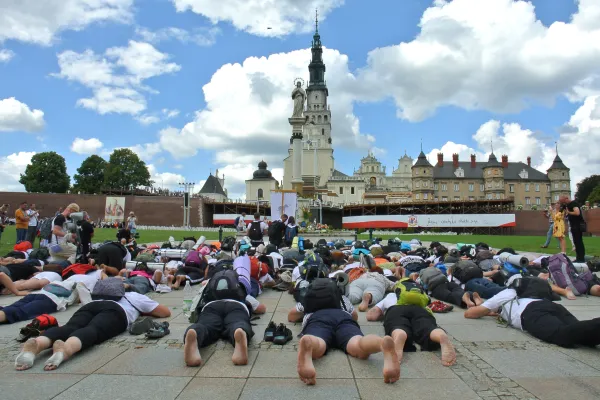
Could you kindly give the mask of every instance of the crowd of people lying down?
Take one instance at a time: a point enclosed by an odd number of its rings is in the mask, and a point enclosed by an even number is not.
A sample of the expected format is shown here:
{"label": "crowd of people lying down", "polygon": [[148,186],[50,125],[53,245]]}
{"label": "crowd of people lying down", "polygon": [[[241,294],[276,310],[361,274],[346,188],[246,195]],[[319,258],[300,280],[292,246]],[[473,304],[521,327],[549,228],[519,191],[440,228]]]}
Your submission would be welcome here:
{"label": "crowd of people lying down", "polygon": [[[495,317],[508,326],[526,331],[538,339],[564,347],[583,346],[593,347],[600,344],[600,318],[580,321],[558,302],[582,296],[600,296],[600,281],[595,274],[600,264],[595,260],[575,264],[563,253],[529,260],[509,248],[493,251],[485,243],[461,244],[448,248],[436,241],[425,247],[416,238],[407,243],[399,240],[311,242],[297,235],[289,245],[280,240],[267,244],[248,239],[224,238],[220,243],[191,238],[177,245],[139,247],[131,243],[109,242],[92,249],[86,263],[71,264],[67,261],[56,263],[39,249],[13,252],[0,260],[0,282],[2,293],[22,296],[19,300],[0,309],[0,323],[7,324],[35,319],[18,334],[24,345],[14,362],[17,370],[31,369],[39,352],[52,347],[53,353],[45,363],[44,370],[53,370],[82,350],[99,344],[126,331],[155,338],[168,334],[168,323],[152,320],[169,317],[172,311],[146,295],[151,291],[194,290],[188,317],[191,324],[184,334],[183,363],[192,368],[203,364],[199,349],[222,339],[233,344],[232,363],[244,366],[248,361],[248,343],[254,335],[251,319],[268,310],[260,301],[263,290],[287,291],[296,304],[288,312],[288,321],[270,322],[261,340],[282,345],[292,340],[292,332],[283,322],[302,323],[297,358],[298,377],[306,384],[315,384],[317,374],[313,361],[326,355],[328,349],[340,349],[352,357],[367,359],[370,354],[382,352],[384,357],[383,377],[386,384],[398,381],[404,351],[440,351],[441,364],[449,366],[456,362],[456,353],[449,337],[436,323],[435,314],[448,312],[456,307],[464,309],[464,318]],[[364,334],[357,320],[363,311],[368,321],[382,321],[385,335]],[[51,314],[62,311],[76,303],[83,304],[63,326],[58,326]]]}

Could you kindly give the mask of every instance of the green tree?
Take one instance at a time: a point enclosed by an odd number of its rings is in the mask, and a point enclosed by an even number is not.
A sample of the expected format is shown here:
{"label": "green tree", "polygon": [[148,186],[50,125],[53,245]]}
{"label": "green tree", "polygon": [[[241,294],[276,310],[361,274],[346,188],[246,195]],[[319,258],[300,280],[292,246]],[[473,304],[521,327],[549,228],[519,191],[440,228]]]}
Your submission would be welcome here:
{"label": "green tree", "polygon": [[74,176],[75,184],[73,188],[73,192],[79,192],[89,194],[96,194],[101,193],[102,186],[104,185],[104,179],[107,162],[102,158],[97,155],[92,155],[84,160]]}
{"label": "green tree", "polygon": [[146,165],[134,152],[129,149],[116,149],[110,156],[104,175],[104,182],[106,187],[112,189],[129,189],[130,187],[151,186],[153,182],[150,179],[150,174]]}
{"label": "green tree", "polygon": [[27,167],[24,174],[21,174],[19,182],[24,185],[27,192],[48,193],[66,193],[70,186],[70,178],[67,172],[65,159],[55,152],[44,152],[33,155],[31,162]]}
{"label": "green tree", "polygon": [[581,205],[583,205],[590,195],[595,188],[600,185],[600,175],[592,175],[582,180],[582,181],[577,184],[577,190],[575,194],[575,200]]}
{"label": "green tree", "polygon": [[600,204],[600,185],[599,185],[595,187],[588,197],[587,200],[590,204],[590,206],[594,206],[594,204]]}

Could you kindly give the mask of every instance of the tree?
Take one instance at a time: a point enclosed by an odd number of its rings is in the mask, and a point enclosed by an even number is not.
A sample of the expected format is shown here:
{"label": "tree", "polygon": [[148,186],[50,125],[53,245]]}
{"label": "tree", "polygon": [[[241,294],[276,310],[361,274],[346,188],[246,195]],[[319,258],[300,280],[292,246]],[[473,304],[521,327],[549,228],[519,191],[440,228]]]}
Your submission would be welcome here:
{"label": "tree", "polygon": [[104,182],[106,187],[112,189],[128,189],[132,187],[146,186],[150,186],[154,183],[150,179],[150,174],[146,165],[134,152],[129,149],[116,149],[110,156],[104,175]]}
{"label": "tree", "polygon": [[579,205],[583,205],[588,198],[592,192],[600,183],[600,175],[592,175],[582,180],[582,181],[577,184],[577,190],[575,194],[575,199]]}
{"label": "tree", "polygon": [[31,163],[27,166],[24,174],[21,174],[19,182],[24,185],[27,192],[48,193],[66,193],[70,186],[70,178],[67,172],[65,159],[55,152],[43,152],[34,155],[31,159]]}
{"label": "tree", "polygon": [[107,163],[104,159],[96,155],[92,155],[83,161],[81,165],[77,170],[77,174],[74,175],[75,184],[72,191],[76,193],[79,192],[89,194],[94,194],[101,193],[102,186],[104,185],[104,180]]}
{"label": "tree", "polygon": [[599,185],[595,187],[588,197],[587,200],[590,204],[590,206],[594,206],[594,204],[600,204],[600,185]]}

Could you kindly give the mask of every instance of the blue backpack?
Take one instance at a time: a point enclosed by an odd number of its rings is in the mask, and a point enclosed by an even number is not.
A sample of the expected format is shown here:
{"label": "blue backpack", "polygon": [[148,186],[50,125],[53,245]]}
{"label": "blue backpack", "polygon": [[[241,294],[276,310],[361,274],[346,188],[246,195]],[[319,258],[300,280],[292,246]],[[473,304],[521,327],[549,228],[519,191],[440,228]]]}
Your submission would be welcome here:
{"label": "blue backpack", "polygon": [[295,227],[286,226],[285,230],[285,234],[284,236],[285,242],[291,243],[293,240],[297,235],[297,229],[298,229],[295,225]]}
{"label": "blue backpack", "polygon": [[526,268],[522,268],[515,266],[508,262],[503,263],[503,268],[507,275],[509,277],[516,274],[520,274],[523,275],[528,273]]}

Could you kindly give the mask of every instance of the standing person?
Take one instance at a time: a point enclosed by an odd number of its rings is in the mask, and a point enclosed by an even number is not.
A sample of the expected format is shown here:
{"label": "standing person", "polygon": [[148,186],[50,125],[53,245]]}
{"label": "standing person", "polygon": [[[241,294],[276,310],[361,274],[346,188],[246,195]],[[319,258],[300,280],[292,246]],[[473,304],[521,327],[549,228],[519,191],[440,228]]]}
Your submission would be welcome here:
{"label": "standing person", "polygon": [[90,222],[90,218],[86,211],[84,213],[84,219],[81,223],[80,228],[80,235],[82,250],[83,259],[82,263],[88,263],[88,255],[90,251],[91,241],[94,234],[94,227]]}
{"label": "standing person", "polygon": [[34,246],[37,232],[39,213],[37,209],[35,204],[31,204],[28,211],[27,210],[27,215],[29,218],[28,230],[27,231],[26,240],[30,242]]}
{"label": "standing person", "polygon": [[63,209],[61,206],[55,214],[55,217],[59,217],[58,216],[63,213]]}
{"label": "standing person", "polygon": [[240,232],[244,230],[246,226],[245,221],[246,213],[244,212],[242,212],[240,216],[238,216],[234,222],[234,226],[236,229],[236,230]]}
{"label": "standing person", "polygon": [[552,212],[552,216],[554,221],[553,232],[553,236],[557,238],[560,244],[560,248],[562,253],[566,253],[565,230],[565,214],[562,210],[560,203],[557,202],[554,207]]}
{"label": "standing person", "polygon": [[256,247],[261,244],[265,244],[263,238],[266,233],[267,235],[268,226],[265,222],[261,220],[260,214],[258,212],[254,214],[254,220],[248,224],[247,230],[247,234],[251,241],[251,246]]}
{"label": "standing person", "polygon": [[554,228],[553,210],[552,206],[549,206],[548,208],[543,211],[545,217],[548,218],[549,226],[549,230],[548,228],[546,242],[540,247],[543,248],[548,248],[551,242],[552,236],[553,238]]}
{"label": "standing person", "polygon": [[1,243],[2,233],[3,233],[5,228],[6,228],[8,217],[7,218],[7,213],[9,206],[8,204],[3,204],[0,208],[0,245]]}
{"label": "standing person", "polygon": [[29,218],[27,215],[27,202],[22,202],[19,207],[15,212],[16,228],[16,238],[17,238],[16,242],[17,244],[21,242],[26,240],[29,220]]}
{"label": "standing person", "polygon": [[269,242],[274,245],[278,248],[282,246],[283,239],[285,232],[286,225],[288,218],[287,214],[283,214],[280,219],[273,221],[272,222],[268,229],[269,238]]}
{"label": "standing person", "polygon": [[294,217],[290,217],[289,216],[287,225],[285,230],[284,239],[285,244],[289,247],[291,247],[293,240],[296,236],[298,236],[299,229],[295,222],[295,218]]}
{"label": "standing person", "polygon": [[562,206],[562,209],[567,215],[572,235],[572,241],[575,248],[576,256],[575,262],[584,263],[585,261],[585,249],[582,236],[585,231],[585,222],[583,218],[581,210],[578,204],[567,196],[561,196],[559,201]]}
{"label": "standing person", "polygon": [[135,237],[135,236],[137,229],[137,218],[134,213],[135,212],[130,212],[129,216],[127,220],[127,226],[132,235]]}
{"label": "standing person", "polygon": [[77,204],[73,203],[68,205],[64,211],[54,219],[52,231],[49,248],[50,249],[51,261],[58,262],[67,260],[74,264],[78,247],[72,242],[75,242],[77,237],[76,234],[65,231],[63,227],[71,213],[78,212],[80,208]]}

